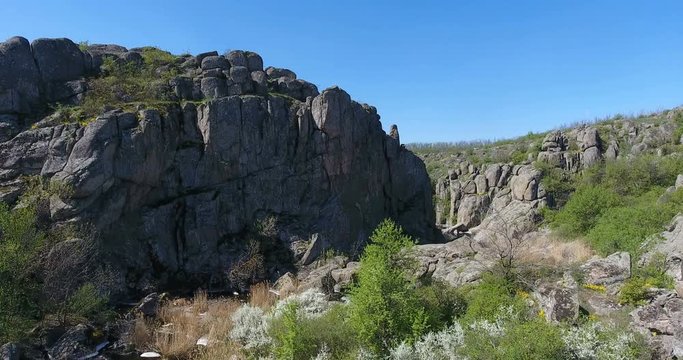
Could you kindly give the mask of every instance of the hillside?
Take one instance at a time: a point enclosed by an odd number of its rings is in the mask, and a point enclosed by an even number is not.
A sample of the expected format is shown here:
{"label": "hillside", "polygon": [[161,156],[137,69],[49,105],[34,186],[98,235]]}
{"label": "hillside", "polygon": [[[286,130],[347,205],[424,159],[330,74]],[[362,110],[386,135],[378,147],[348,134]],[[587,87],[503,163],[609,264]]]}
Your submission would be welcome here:
{"label": "hillside", "polygon": [[401,144],[397,125],[385,134],[377,108],[356,102],[339,86],[321,90],[287,68],[265,67],[258,53],[240,50],[176,55],[154,47],[128,48],[111,44],[76,44],[67,38],[29,40],[15,36],[0,45],[0,360],[66,359],[370,359],[412,360],[495,359],[683,359],[683,112],[681,108],[635,117],[617,117],[503,141],[456,144]]}
{"label": "hillside", "polygon": [[425,162],[432,181],[447,175],[449,169],[459,168],[461,162],[466,161],[474,165],[481,165],[485,163],[503,163],[522,164],[539,160],[539,153],[544,151],[543,144],[552,141],[553,134],[559,131],[566,134],[568,143],[564,146],[575,156],[579,155],[578,143],[582,141],[577,137],[579,129],[586,128],[596,129],[601,142],[599,150],[605,156],[651,153],[661,151],[668,153],[679,151],[680,137],[683,133],[683,119],[679,116],[683,109],[678,108],[659,112],[630,116],[619,115],[590,122],[581,122],[545,132],[528,134],[517,138],[492,141],[478,141],[454,143],[417,143],[407,144],[406,147],[417,154]]}

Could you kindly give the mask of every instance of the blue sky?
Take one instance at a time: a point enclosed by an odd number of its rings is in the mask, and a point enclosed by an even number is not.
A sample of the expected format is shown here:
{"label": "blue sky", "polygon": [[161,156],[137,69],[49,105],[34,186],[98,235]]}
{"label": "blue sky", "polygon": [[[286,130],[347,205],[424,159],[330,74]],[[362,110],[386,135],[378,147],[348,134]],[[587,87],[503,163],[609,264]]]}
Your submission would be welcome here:
{"label": "blue sky", "polygon": [[601,0],[397,1],[225,1],[65,0],[59,1],[3,0],[0,39],[18,35],[33,39],[41,37],[68,37],[77,42],[116,43],[129,47],[152,45],[177,53],[197,53],[210,50],[247,49],[262,54],[265,64],[289,68],[321,89],[338,84],[356,100],[377,106],[386,130],[392,122],[399,125],[402,141],[450,141],[503,138],[544,130],[568,123],[618,113],[631,114],[683,105],[683,0]]}

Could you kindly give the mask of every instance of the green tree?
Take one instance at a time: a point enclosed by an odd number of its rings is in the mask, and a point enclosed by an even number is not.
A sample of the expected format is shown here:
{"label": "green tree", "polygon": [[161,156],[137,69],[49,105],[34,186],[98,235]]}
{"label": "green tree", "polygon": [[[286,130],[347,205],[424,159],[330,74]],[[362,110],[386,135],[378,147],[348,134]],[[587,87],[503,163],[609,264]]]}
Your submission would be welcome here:
{"label": "green tree", "polygon": [[380,223],[370,238],[370,242],[364,250],[358,275],[358,284],[351,290],[350,320],[352,327],[356,330],[359,340],[371,350],[377,353],[384,352],[395,344],[405,340],[411,342],[424,333],[428,322],[428,318],[417,294],[414,290],[415,282],[410,276],[410,271],[413,267],[412,262],[406,254],[407,250],[413,246],[414,241],[408,236],[392,221],[387,219]]}
{"label": "green tree", "polygon": [[38,295],[39,289],[38,284],[33,277],[35,260],[45,241],[45,234],[37,229],[35,209],[32,205],[12,210],[4,203],[0,203],[0,343],[16,339],[29,329],[40,316],[40,310],[35,300]]}

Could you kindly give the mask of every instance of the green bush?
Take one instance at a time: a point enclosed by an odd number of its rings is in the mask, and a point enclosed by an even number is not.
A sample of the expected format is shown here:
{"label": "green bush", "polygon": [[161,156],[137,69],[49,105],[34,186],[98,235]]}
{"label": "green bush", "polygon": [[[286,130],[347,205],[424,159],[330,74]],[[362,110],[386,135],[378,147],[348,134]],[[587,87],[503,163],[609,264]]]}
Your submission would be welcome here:
{"label": "green bush", "polygon": [[[74,272],[74,267],[85,265],[81,263],[70,263],[71,259],[58,258],[60,270],[56,270],[47,264],[45,254],[56,243],[75,236],[72,228],[66,226],[56,230],[50,230],[46,225],[37,220],[37,206],[52,195],[69,193],[69,189],[56,183],[47,183],[39,177],[24,179],[27,187],[14,209],[0,202],[0,343],[20,339],[32,327],[45,316],[61,315],[65,313],[82,318],[86,317],[91,318],[105,314],[106,297],[95,293],[95,288],[92,284],[79,287],[58,287],[61,283],[77,284],[82,281]],[[58,295],[48,289],[60,291]]]}
{"label": "green bush", "polygon": [[522,300],[515,296],[516,292],[516,286],[503,277],[489,273],[485,273],[480,283],[477,285],[468,289],[462,289],[467,303],[466,311],[463,317],[465,323],[483,319],[492,321],[502,308],[510,306],[517,310],[523,309],[525,306]]}
{"label": "green bush", "polygon": [[666,255],[659,253],[653,255],[649,261],[645,266],[634,269],[632,277],[626,281],[619,294],[619,303],[624,304],[641,305],[649,299],[649,288],[656,288],[673,289],[675,283],[673,278],[666,273]]}
{"label": "green bush", "polygon": [[544,162],[535,162],[534,167],[541,171],[541,184],[552,201],[552,208],[560,208],[568,201],[569,197],[576,189],[575,181],[570,174],[562,169],[552,166]]}
{"label": "green bush", "polygon": [[683,191],[677,191],[664,197],[660,196],[664,190],[658,187],[636,198],[628,199],[626,206],[612,208],[599,217],[594,225],[586,234],[590,244],[601,254],[606,255],[618,251],[627,251],[636,257],[645,252],[652,243],[647,240],[664,230],[664,225],[683,208]]}
{"label": "green bush", "polygon": [[[499,346],[494,353],[498,359],[522,359],[527,360],[562,359],[565,355],[564,343],[561,337],[560,329],[541,319],[535,319],[511,326],[501,340]],[[485,358],[485,356],[479,358]]]}
{"label": "green bush", "polygon": [[622,199],[612,190],[602,186],[582,185],[570,196],[569,200],[559,213],[554,216],[552,225],[562,233],[574,236],[584,234],[596,224],[598,217],[609,209],[621,204]]}
{"label": "green bush", "polygon": [[273,337],[277,345],[274,348],[274,353],[278,359],[289,360],[294,360],[300,358],[304,354],[315,354],[314,344],[302,340],[310,334],[304,334],[304,330],[300,324],[297,313],[297,304],[293,302],[287,304],[282,314],[272,326],[276,330],[273,330]]}
{"label": "green bush", "polygon": [[431,283],[419,287],[415,290],[420,302],[425,308],[428,319],[428,326],[430,331],[434,331],[451,324],[453,320],[464,315],[467,308],[466,300],[459,290],[449,285],[437,280],[431,280]]}
{"label": "green bush", "polygon": [[683,172],[683,157],[677,156],[658,157],[653,155],[642,155],[636,157],[607,162],[604,166],[595,166],[587,170],[584,174],[584,183],[591,185],[601,185],[612,190],[620,196],[636,196],[649,191],[656,187],[668,187],[674,184],[677,175]]}
{"label": "green bush", "polygon": [[35,208],[31,206],[10,210],[6,204],[0,202],[0,343],[15,340],[32,327],[41,315],[36,299],[39,293],[39,284],[32,278],[36,258],[45,242],[45,234],[37,229]]}
{"label": "green bush", "polygon": [[[558,211],[544,210],[543,214],[545,221],[562,234],[573,237],[585,235],[591,246],[604,256],[616,251],[627,251],[636,256],[646,250],[643,245],[647,238],[662,231],[663,227],[683,206],[683,192],[679,191],[662,195],[665,189],[674,184],[677,174],[683,173],[683,157],[672,156],[660,157],[645,155],[631,159],[609,162],[602,166],[595,166],[585,171],[576,190],[569,198],[566,204]],[[543,179],[552,194],[557,188],[563,189],[560,180],[550,171],[545,171],[550,176]],[[571,185],[567,185],[564,190],[568,190]]]}
{"label": "green bush", "polygon": [[107,294],[103,294],[91,283],[86,283],[73,293],[69,298],[66,305],[66,315],[69,316],[84,319],[92,318],[100,321],[104,320],[111,315],[108,305],[109,299]]}
{"label": "green bush", "polygon": [[324,349],[328,349],[331,359],[345,359],[348,355],[356,352],[359,347],[354,331],[351,327],[348,318],[348,306],[341,304],[336,305],[319,317],[305,317],[297,315],[297,303],[288,304],[282,316],[275,319],[270,325],[269,332],[274,340],[274,351],[278,359],[312,359]]}
{"label": "green bush", "polygon": [[351,291],[350,318],[351,324],[356,331],[362,344],[374,352],[379,353],[384,352],[397,343],[405,340],[410,341],[421,335],[426,329],[428,320],[426,312],[414,290],[415,285],[409,274],[413,264],[405,252],[415,243],[392,221],[387,219],[378,226],[370,238],[370,242],[366,247],[361,258],[359,271],[357,275],[358,283]]}
{"label": "green bush", "polygon": [[479,320],[472,322],[465,328],[464,337],[464,345],[460,353],[473,360],[487,360],[491,359],[502,360],[513,359],[517,360],[538,359],[567,359],[565,347],[559,326],[553,325],[538,317],[529,319],[522,313],[518,313],[501,308],[492,320]]}

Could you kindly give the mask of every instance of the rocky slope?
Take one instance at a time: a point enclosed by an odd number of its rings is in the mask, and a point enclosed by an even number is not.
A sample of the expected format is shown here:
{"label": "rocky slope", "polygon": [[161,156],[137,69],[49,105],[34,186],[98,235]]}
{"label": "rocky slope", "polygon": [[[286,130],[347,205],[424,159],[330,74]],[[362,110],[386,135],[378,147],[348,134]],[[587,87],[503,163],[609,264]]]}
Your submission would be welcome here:
{"label": "rocky slope", "polygon": [[[523,227],[519,236],[505,237],[507,230],[502,231],[502,239],[519,238],[519,254],[515,254],[514,241],[504,247],[508,252],[523,259],[525,255],[533,254],[531,258],[535,265],[546,266],[540,262],[545,257],[538,254],[538,239],[543,238],[546,245],[553,233],[546,227],[533,231],[540,208],[555,204],[544,187],[544,169],[560,169],[563,174],[581,177],[585,170],[617,159],[633,159],[646,154],[654,157],[679,156],[682,151],[683,107],[628,119],[621,116],[594,124],[582,124],[575,127],[535,134],[513,140],[467,147],[435,148],[415,146],[414,149],[428,165],[435,188],[436,219],[446,238],[453,240],[445,244],[427,244],[416,247],[416,257],[421,265],[421,275],[445,281],[456,287],[480,280],[482,272],[494,265],[490,253],[500,249],[490,245],[496,238],[501,239],[501,229]],[[642,247],[649,250],[644,255],[619,252],[604,257],[595,256],[587,261],[574,260],[550,266],[558,274],[547,276],[531,284],[531,297],[548,321],[577,321],[580,312],[624,328],[628,327],[641,334],[648,341],[655,359],[679,358],[683,356],[683,217],[679,213],[662,233],[652,235]],[[647,284],[647,299],[631,306],[620,303],[619,293],[655,255],[664,255],[665,265],[664,270],[674,280],[674,288],[661,289]],[[659,201],[663,201],[683,186],[683,175],[679,175],[676,183],[661,191]]]}
{"label": "rocky slope", "polygon": [[[243,236],[256,221],[271,217],[277,219],[276,236],[284,247],[296,247],[315,237],[315,256],[328,248],[351,252],[361,247],[376,224],[385,217],[393,217],[412,235],[423,241],[433,241],[436,235],[430,183],[423,162],[399,143],[397,132],[393,138],[383,132],[376,108],[353,101],[347,93],[336,87],[319,92],[313,84],[296,78],[292,71],[270,67],[264,70],[261,57],[252,52],[236,51],[176,57],[173,64],[181,72],[164,85],[171,95],[162,108],[136,103],[133,108],[110,108],[88,122],[64,122],[46,109],[56,102],[78,105],[89,96],[89,79],[99,76],[100,66],[107,58],[134,66],[142,61],[141,50],[112,45],[91,45],[81,49],[68,39],[38,39],[31,43],[18,36],[0,44],[0,200],[11,203],[25,190],[28,176],[39,176],[70,188],[69,193],[52,195],[44,211],[55,224],[70,223],[89,224],[97,234],[108,260],[119,272],[118,284],[123,288],[147,289],[195,279],[206,281],[214,274],[221,274],[236,262],[246,244]],[[282,269],[270,267],[271,276]]]}
{"label": "rocky slope", "polygon": [[[571,173],[575,173],[606,160],[610,160],[650,153],[662,156],[677,150],[681,143],[678,120],[683,114],[683,109],[679,108],[636,118],[617,118],[590,125],[585,124],[574,127],[466,149],[455,147],[441,150],[424,147],[413,147],[430,169],[435,192],[436,221],[447,228],[462,224],[463,229],[478,226],[488,215],[501,213],[506,207],[518,209],[520,214],[534,212],[554,199],[548,199],[541,180],[541,174],[534,162],[561,169]],[[514,153],[522,155],[515,158]]]}

